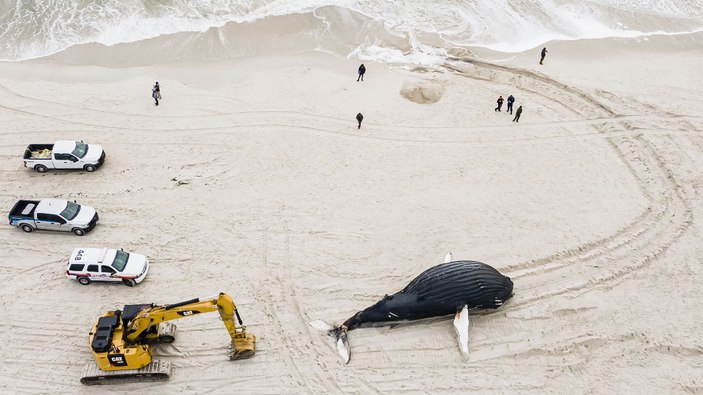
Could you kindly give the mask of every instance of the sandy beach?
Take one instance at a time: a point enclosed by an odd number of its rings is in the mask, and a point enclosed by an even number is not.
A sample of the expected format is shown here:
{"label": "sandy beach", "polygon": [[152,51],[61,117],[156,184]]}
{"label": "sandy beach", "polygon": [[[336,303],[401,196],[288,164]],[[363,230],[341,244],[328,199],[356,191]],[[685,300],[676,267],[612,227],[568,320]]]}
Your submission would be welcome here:
{"label": "sandy beach", "polygon": [[[499,393],[524,394],[607,393],[703,393],[702,301],[703,281],[703,84],[703,33],[685,35],[551,42],[544,66],[538,65],[540,47],[514,55],[475,48],[436,67],[412,67],[367,61],[365,81],[356,82],[359,60],[292,47],[231,58],[193,40],[188,53],[167,51],[179,35],[108,47],[97,44],[80,45],[39,60],[0,63],[0,205],[7,212],[18,199],[57,197],[92,206],[101,214],[98,226],[84,237],[48,232],[25,233],[7,224],[0,228],[0,393],[239,393],[246,394]],[[226,357],[229,336],[215,313],[177,321],[177,342],[157,348],[157,357],[175,365],[169,382],[84,388],[78,381],[84,364],[92,361],[87,334],[100,313],[132,303],[172,303],[225,291],[233,296],[248,330],[258,337],[257,354],[250,360],[231,362]],[[349,332],[353,359],[344,366],[331,339],[307,325],[314,318],[339,323],[388,294],[399,291],[420,272],[442,261],[448,250],[457,258],[488,263],[513,279],[515,296],[497,311],[471,317],[470,359],[462,360],[450,319]],[[119,247],[148,256],[152,266],[146,281],[133,288],[108,284],[81,285],[65,278],[66,260],[75,247]],[[22,166],[22,153],[29,143],[51,143],[62,138],[102,144],[107,154],[106,164],[95,173],[58,171],[39,174]],[[496,97],[513,94],[525,110],[518,124],[505,112],[494,111]],[[150,97],[153,81],[160,81],[163,98],[157,108]],[[354,118],[360,111],[366,117],[360,130]]]}

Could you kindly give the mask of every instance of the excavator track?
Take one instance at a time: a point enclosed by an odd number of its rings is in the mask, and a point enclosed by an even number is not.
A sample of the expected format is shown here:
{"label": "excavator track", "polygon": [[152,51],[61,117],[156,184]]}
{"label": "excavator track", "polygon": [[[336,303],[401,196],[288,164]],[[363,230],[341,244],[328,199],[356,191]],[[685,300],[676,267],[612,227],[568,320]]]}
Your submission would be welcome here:
{"label": "excavator track", "polygon": [[171,372],[171,363],[166,361],[154,360],[145,367],[139,369],[112,371],[104,371],[98,368],[95,363],[86,363],[80,380],[83,385],[93,385],[116,384],[139,382],[150,382],[167,380],[170,376]]}

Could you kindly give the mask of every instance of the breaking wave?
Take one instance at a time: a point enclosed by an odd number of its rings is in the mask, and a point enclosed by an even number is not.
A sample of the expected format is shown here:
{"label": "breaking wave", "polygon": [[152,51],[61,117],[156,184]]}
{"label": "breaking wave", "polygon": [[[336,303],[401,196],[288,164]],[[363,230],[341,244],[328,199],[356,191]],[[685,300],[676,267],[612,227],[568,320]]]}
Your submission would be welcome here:
{"label": "breaking wave", "polygon": [[[556,39],[564,40],[611,37],[631,37],[650,34],[676,34],[703,30],[703,2],[675,0],[506,0],[424,0],[202,0],[8,0],[0,3],[0,60],[21,60],[42,57],[79,44],[96,43],[109,46],[184,32],[210,32],[235,24],[250,24],[249,30],[258,31],[264,36],[272,36],[263,29],[278,28],[262,21],[274,19],[283,25],[286,32],[317,40],[313,48],[341,49],[353,57],[394,60],[411,56],[413,62],[432,62],[434,56],[441,56],[441,48],[477,46],[508,52],[522,51]],[[411,50],[386,45],[390,40],[386,37],[396,37],[407,42]],[[226,36],[230,43],[239,41],[238,36]],[[293,26],[285,17],[294,21],[302,24]],[[249,34],[240,40],[256,38]]]}

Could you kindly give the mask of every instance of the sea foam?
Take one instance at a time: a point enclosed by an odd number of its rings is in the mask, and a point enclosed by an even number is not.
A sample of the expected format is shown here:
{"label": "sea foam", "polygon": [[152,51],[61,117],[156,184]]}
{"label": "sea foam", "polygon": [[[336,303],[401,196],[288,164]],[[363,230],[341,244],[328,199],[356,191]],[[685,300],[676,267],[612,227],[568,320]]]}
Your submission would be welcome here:
{"label": "sea foam", "polygon": [[[631,37],[656,33],[672,34],[703,30],[703,2],[672,0],[543,0],[539,1],[501,0],[488,1],[482,0],[330,0],[116,0],[106,1],[56,0],[0,2],[0,60],[21,60],[45,56],[77,44],[94,43],[109,45],[132,42],[179,32],[201,32],[231,23],[251,23],[272,17],[316,12],[319,8],[335,8],[338,14],[354,13],[383,26],[389,34],[404,37],[411,42],[412,51],[393,48],[382,48],[370,38],[358,43],[353,34],[345,35],[354,49],[345,54],[365,59],[375,56],[391,61],[432,62],[440,39],[445,46],[479,46],[507,52],[523,51],[554,39],[564,40],[611,37]],[[438,38],[429,43],[421,40],[428,35]],[[338,19],[323,18],[329,29],[329,23]],[[331,36],[320,35],[326,40]]]}

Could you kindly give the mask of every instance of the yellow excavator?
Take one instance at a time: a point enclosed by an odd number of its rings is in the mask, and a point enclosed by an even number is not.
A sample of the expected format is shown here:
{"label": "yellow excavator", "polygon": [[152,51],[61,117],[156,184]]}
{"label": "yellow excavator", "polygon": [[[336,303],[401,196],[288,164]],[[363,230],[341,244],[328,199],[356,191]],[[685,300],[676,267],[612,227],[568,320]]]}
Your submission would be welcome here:
{"label": "yellow excavator", "polygon": [[[227,294],[221,292],[218,296],[205,299],[194,299],[163,306],[151,304],[125,305],[122,310],[109,311],[100,317],[89,333],[89,342],[93,356],[97,364],[90,363],[84,368],[81,380],[83,384],[88,385],[142,381],[157,381],[169,379],[172,365],[166,361],[153,360],[153,345],[161,343],[170,343],[174,341],[176,327],[168,321],[195,316],[199,314],[218,311],[232,340],[230,347],[230,360],[238,360],[252,357],[255,352],[255,336],[247,333],[232,298]],[[235,315],[240,326],[234,320]]]}

